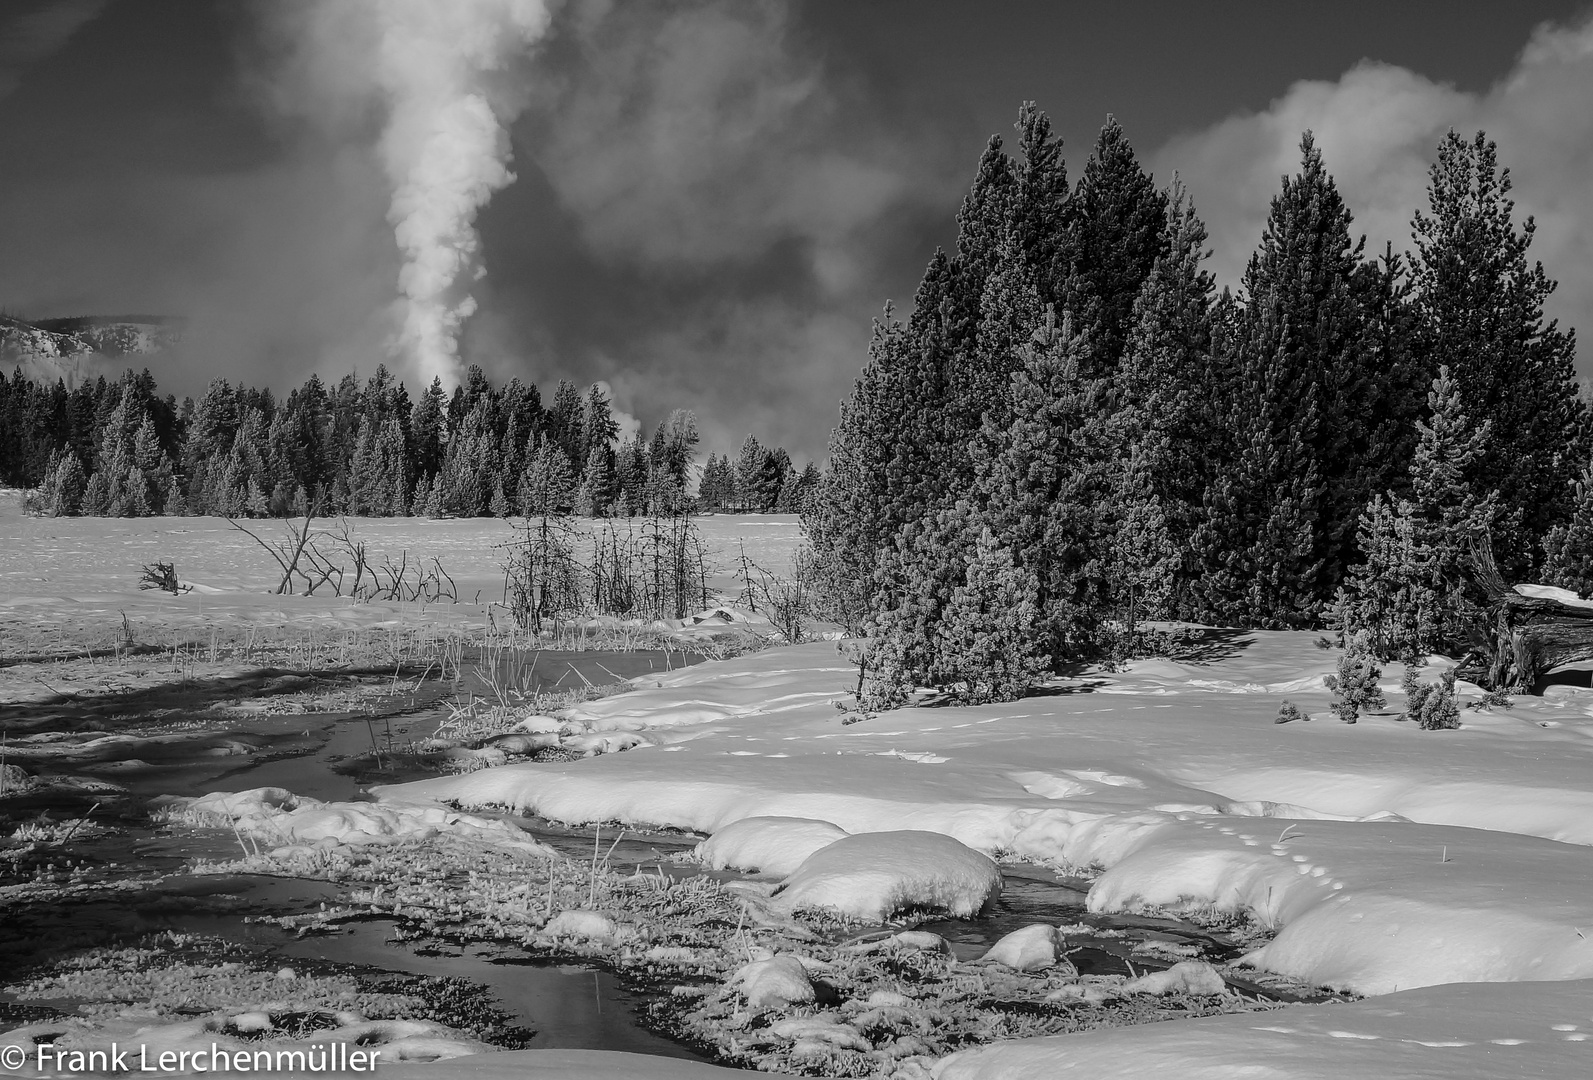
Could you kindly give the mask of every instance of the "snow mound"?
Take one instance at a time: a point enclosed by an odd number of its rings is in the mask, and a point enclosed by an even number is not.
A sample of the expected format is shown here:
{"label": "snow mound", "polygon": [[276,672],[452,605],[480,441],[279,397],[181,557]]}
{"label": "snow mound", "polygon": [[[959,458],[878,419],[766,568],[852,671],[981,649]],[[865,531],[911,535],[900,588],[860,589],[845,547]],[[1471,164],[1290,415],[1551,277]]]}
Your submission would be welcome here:
{"label": "snow mound", "polygon": [[806,968],[798,958],[788,953],[747,963],[733,974],[728,984],[731,988],[739,988],[746,998],[749,1008],[781,1008],[814,1000],[815,991]]}
{"label": "snow mound", "polygon": [[819,908],[864,921],[882,921],[897,911],[912,909],[943,911],[958,917],[973,917],[1001,893],[1002,875],[993,860],[948,836],[924,831],[905,830],[845,836],[814,853],[776,888],[776,906],[788,912]]}
{"label": "snow mound", "polygon": [[849,834],[830,822],[814,819],[783,817],[750,817],[730,824],[695,847],[693,854],[698,861],[713,869],[741,869],[785,877],[795,872],[810,855]]}
{"label": "snow mound", "polygon": [[1002,937],[981,959],[1018,971],[1029,972],[1055,967],[1062,957],[1064,938],[1054,925],[1039,923],[1021,928]]}
{"label": "snow mound", "polygon": [[1212,965],[1202,961],[1191,960],[1180,962],[1166,970],[1153,972],[1127,982],[1122,988],[1124,993],[1162,995],[1178,993],[1194,995],[1208,995],[1221,994],[1226,991],[1226,985],[1222,977]]}
{"label": "snow mound", "polygon": [[597,912],[583,909],[572,909],[559,912],[540,930],[543,936],[553,938],[570,938],[601,943],[609,943],[627,940],[634,936],[634,930],[630,927],[619,924],[612,919]]}

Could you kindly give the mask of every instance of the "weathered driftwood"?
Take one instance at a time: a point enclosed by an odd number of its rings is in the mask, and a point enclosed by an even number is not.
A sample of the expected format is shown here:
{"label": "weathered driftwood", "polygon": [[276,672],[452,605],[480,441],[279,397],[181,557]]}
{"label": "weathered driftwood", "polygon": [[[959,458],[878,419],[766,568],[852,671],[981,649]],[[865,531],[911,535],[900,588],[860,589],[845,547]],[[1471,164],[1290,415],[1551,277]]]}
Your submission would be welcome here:
{"label": "weathered driftwood", "polygon": [[1489,654],[1481,658],[1481,663],[1461,673],[1464,677],[1473,678],[1487,689],[1530,692],[1544,674],[1563,665],[1593,660],[1593,607],[1574,605],[1550,598],[1526,596],[1506,585],[1495,563],[1490,544],[1485,540],[1470,553],[1475,579],[1485,597],[1488,628],[1491,635]]}

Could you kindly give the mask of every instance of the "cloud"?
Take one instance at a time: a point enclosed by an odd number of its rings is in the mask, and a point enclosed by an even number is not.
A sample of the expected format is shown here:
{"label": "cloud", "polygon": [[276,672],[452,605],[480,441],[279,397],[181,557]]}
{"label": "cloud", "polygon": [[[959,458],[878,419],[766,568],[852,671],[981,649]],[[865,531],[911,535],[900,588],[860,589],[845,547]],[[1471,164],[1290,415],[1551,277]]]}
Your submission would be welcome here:
{"label": "cloud", "polygon": [[1300,132],[1312,129],[1329,168],[1374,253],[1391,240],[1396,250],[1409,250],[1412,212],[1426,208],[1427,171],[1443,133],[1452,128],[1467,136],[1481,129],[1499,144],[1501,163],[1511,169],[1518,218],[1533,215],[1539,225],[1532,253],[1561,284],[1548,309],[1565,324],[1593,328],[1593,115],[1593,17],[1570,26],[1539,26],[1507,76],[1484,93],[1464,92],[1400,67],[1365,60],[1334,81],[1300,81],[1263,111],[1234,116],[1206,129],[1174,138],[1151,158],[1158,177],[1180,172],[1211,231],[1214,269],[1223,283],[1236,283],[1259,238],[1281,176],[1297,171]]}
{"label": "cloud", "polygon": [[[518,154],[534,163],[605,294],[575,300],[608,326],[561,337],[546,362],[610,379],[620,403],[648,420],[677,407],[694,408],[702,422],[706,449],[734,450],[749,429],[800,454],[820,455],[837,406],[865,359],[870,319],[888,294],[882,281],[902,276],[893,264],[921,216],[944,223],[960,195],[962,179],[924,164],[940,148],[900,137],[880,124],[845,79],[830,73],[794,34],[786,4],[767,0],[622,5],[588,0],[564,10],[536,76],[531,105],[515,131]],[[548,357],[545,330],[520,317],[528,352]],[[494,299],[484,299],[484,316],[493,324],[504,314]]]}
{"label": "cloud", "polygon": [[904,195],[910,179],[889,162],[886,148],[846,147],[843,126],[833,123],[839,104],[818,63],[803,57],[789,45],[785,5],[768,2],[675,5],[582,5],[569,20],[576,47],[560,79],[544,87],[538,104],[546,122],[532,151],[565,206],[577,217],[588,240],[602,256],[660,266],[703,266],[756,257],[771,244],[798,238],[814,245],[812,268],[825,287],[851,288],[849,241],[855,231]]}
{"label": "cloud", "polygon": [[0,24],[0,99],[5,98],[17,87],[26,68],[54,54],[82,27],[99,15],[107,0],[54,0],[14,15]]}
{"label": "cloud", "polygon": [[509,168],[510,146],[506,126],[520,107],[522,95],[495,83],[495,76],[513,66],[547,30],[551,15],[543,0],[344,0],[338,3],[280,3],[263,9],[286,48],[270,98],[284,111],[335,123],[360,118],[373,106],[381,116],[376,152],[391,191],[388,215],[401,256],[397,348],[423,384],[436,375],[452,386],[461,374],[458,339],[462,325],[478,308],[470,285],[485,274],[474,219],[494,193],[516,179]]}

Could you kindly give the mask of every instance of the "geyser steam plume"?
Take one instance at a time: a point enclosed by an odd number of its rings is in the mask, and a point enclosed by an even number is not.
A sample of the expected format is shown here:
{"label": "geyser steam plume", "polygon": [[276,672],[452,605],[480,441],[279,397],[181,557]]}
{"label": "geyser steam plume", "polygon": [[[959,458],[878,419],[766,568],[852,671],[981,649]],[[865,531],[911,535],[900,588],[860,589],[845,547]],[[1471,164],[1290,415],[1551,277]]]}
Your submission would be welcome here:
{"label": "geyser steam plume", "polygon": [[459,380],[458,334],[462,323],[477,308],[468,286],[485,274],[473,221],[492,193],[513,181],[507,125],[520,105],[489,93],[488,78],[544,35],[551,17],[545,0],[340,0],[310,6],[308,27],[324,78],[357,97],[377,96],[385,113],[378,154],[392,190],[388,214],[401,256],[398,349],[426,383],[438,375],[450,386]]}

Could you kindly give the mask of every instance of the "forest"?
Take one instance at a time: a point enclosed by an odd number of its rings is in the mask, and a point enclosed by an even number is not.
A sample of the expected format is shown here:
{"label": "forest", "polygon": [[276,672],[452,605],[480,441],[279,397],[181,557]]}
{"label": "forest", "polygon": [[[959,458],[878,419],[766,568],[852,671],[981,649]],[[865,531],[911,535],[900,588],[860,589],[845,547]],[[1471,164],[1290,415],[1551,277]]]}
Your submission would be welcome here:
{"label": "forest", "polygon": [[1130,653],[1146,619],[1272,629],[1339,627],[1381,656],[1463,655],[1479,627],[1467,556],[1486,543],[1508,579],[1593,591],[1593,485],[1588,404],[1574,377],[1574,336],[1543,315],[1554,283],[1529,255],[1535,222],[1516,222],[1509,176],[1487,136],[1446,135],[1429,170],[1428,206],[1412,215],[1412,252],[1369,252],[1310,132],[1301,138],[1299,172],[1283,178],[1238,289],[1218,289],[1206,268],[1207,232],[1186,190],[1148,176],[1115,120],[1106,124],[1074,185],[1046,115],[1029,103],[1020,110],[1015,157],[993,137],[958,213],[955,249],[933,254],[905,320],[889,307],[874,328],[867,362],[831,440],[829,465],[803,519],[831,617],[868,635],[869,702],[888,708],[925,685],[971,702],[1017,698],[1038,673]]}
{"label": "forest", "polygon": [[698,471],[698,420],[689,410],[674,410],[645,439],[641,433],[622,440],[607,397],[597,384],[583,392],[563,379],[545,406],[538,386],[515,379],[495,387],[476,365],[450,395],[437,379],[414,401],[383,365],[366,382],[347,374],[331,389],[315,374],[279,403],[272,391],[214,380],[198,400],[160,396],[149,371],[67,388],[0,373],[0,483],[37,491],[31,503],[41,514],[130,516],[191,514],[259,517],[316,514],[462,516],[563,513],[599,516],[676,513],[686,510],[796,512],[817,483],[817,466],[797,470],[787,452],[748,436],[736,458],[713,454]]}

